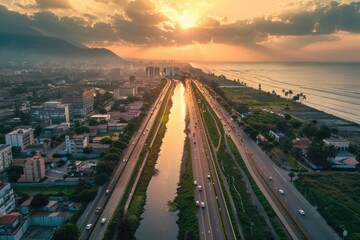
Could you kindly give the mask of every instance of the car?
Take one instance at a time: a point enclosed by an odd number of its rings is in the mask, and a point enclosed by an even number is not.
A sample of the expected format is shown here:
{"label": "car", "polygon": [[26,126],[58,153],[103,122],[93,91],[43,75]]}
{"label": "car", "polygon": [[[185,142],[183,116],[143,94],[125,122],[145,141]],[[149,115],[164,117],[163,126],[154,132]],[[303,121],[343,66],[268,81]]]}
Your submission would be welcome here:
{"label": "car", "polygon": [[111,192],[110,191],[108,188],[105,192],[106,196],[107,195]]}
{"label": "car", "polygon": [[284,191],[281,189],[279,189],[279,193],[282,194],[284,194]]}
{"label": "car", "polygon": [[270,182],[272,179],[271,175],[269,178]]}
{"label": "car", "polygon": [[92,226],[92,224],[87,224],[86,227],[87,230],[90,230]]}
{"label": "car", "polygon": [[95,211],[97,213],[99,213],[101,211],[101,207],[97,207]]}
{"label": "car", "polygon": [[202,203],[200,204],[202,208],[205,208],[205,203],[204,202],[200,202]]}
{"label": "car", "polygon": [[132,145],[136,144],[134,143],[136,142],[132,142]]}
{"label": "car", "polygon": [[107,218],[102,218],[101,220],[101,224],[104,224],[106,222]]}
{"label": "car", "polygon": [[207,178],[210,179],[211,177],[210,173],[209,175],[208,173]]}
{"label": "car", "polygon": [[123,160],[123,163],[127,162],[127,159],[125,157]]}
{"label": "car", "polygon": [[299,209],[299,213],[302,215],[305,215],[305,211],[301,209]]}
{"label": "car", "polygon": [[195,203],[196,205],[197,206],[199,207],[200,205],[200,203],[197,199]]}
{"label": "car", "polygon": [[194,181],[194,185],[197,185],[197,181],[195,179]]}
{"label": "car", "polygon": [[202,186],[200,184],[198,187],[198,191],[202,191]]}

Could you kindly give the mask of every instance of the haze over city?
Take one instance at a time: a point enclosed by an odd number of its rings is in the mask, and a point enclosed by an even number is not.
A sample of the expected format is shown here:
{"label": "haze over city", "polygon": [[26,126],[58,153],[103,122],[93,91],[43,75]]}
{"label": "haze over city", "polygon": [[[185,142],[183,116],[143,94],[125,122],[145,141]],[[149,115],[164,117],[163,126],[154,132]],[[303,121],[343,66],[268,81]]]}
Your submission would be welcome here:
{"label": "haze over city", "polygon": [[4,0],[0,0],[0,239],[25,240],[135,240],[268,240],[272,239],[321,240],[360,240],[360,80],[360,1],[300,0]]}
{"label": "haze over city", "polygon": [[2,0],[0,10],[0,31],[7,30],[23,33],[37,31],[47,36],[58,37],[74,43],[79,43],[89,47],[105,47],[126,58],[169,59],[192,61],[350,61],[360,61],[360,23],[359,2],[353,1],[329,1],[257,0],[249,1],[227,0],[199,1],[159,0],[137,0],[133,1],[121,0],[26,0],[18,1]]}

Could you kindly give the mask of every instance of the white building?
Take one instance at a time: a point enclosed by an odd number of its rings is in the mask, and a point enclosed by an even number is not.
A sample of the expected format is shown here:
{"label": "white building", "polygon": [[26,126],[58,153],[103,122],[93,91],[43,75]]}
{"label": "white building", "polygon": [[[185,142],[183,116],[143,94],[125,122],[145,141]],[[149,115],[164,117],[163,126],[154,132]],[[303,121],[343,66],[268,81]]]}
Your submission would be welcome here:
{"label": "white building", "polygon": [[15,199],[13,190],[10,184],[11,183],[8,183],[0,182],[0,212],[1,214],[5,214],[9,213],[13,210],[15,209]]}
{"label": "white building", "polygon": [[8,144],[1,144],[0,147],[0,173],[2,172],[9,167],[10,167],[13,161],[11,146]]}
{"label": "white building", "polygon": [[137,96],[136,87],[130,86],[126,86],[128,87],[122,87],[115,89],[114,88],[113,94],[113,98],[116,99],[122,99],[127,97],[128,96]]}
{"label": "white building", "polygon": [[67,135],[65,138],[66,144],[66,151],[71,154],[74,153],[82,153],[84,149],[85,148],[89,146],[89,138],[88,134],[82,134],[80,135],[75,135],[71,137]]}
{"label": "white building", "polygon": [[110,114],[94,114],[96,115],[92,115],[90,118],[95,120],[100,123],[101,121],[105,121],[106,122],[110,121],[111,117]]}
{"label": "white building", "polygon": [[13,147],[19,147],[23,150],[24,150],[26,146],[34,144],[34,135],[32,127],[27,129],[16,129],[13,131],[7,134],[6,134],[5,138],[6,140],[6,144],[8,144],[12,146]]}
{"label": "white building", "polygon": [[348,150],[349,146],[350,146],[350,142],[347,140],[343,138],[337,136],[335,137],[333,136],[327,139],[323,139],[324,143],[328,145],[332,145],[338,150]]}
{"label": "white building", "polygon": [[43,157],[37,155],[30,158],[27,158],[24,162],[24,166],[23,164],[24,170],[24,174],[20,177],[19,182],[38,182],[42,180],[45,176],[45,161]]}

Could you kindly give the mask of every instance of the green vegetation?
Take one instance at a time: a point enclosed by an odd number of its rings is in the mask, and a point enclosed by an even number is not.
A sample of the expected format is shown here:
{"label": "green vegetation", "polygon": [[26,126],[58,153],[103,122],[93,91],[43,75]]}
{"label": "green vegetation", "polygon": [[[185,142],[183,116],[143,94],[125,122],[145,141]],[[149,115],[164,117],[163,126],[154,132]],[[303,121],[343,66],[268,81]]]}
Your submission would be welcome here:
{"label": "green vegetation", "polygon": [[35,195],[31,201],[30,206],[34,208],[39,208],[44,206],[49,203],[49,197],[46,195],[39,193]]}
{"label": "green vegetation", "polygon": [[16,186],[15,188],[14,186],[15,191],[18,195],[23,194],[35,193],[52,194],[60,195],[59,193],[63,194],[64,195],[68,195],[68,196],[76,192],[76,186],[64,186],[44,187],[20,187]]}
{"label": "green vegetation", "polygon": [[195,202],[194,193],[192,163],[190,141],[188,137],[186,139],[186,144],[185,153],[187,153],[186,158],[182,159],[185,161],[185,171],[181,175],[179,185],[177,191],[177,195],[174,201],[178,210],[179,210],[177,223],[179,227],[178,239],[182,240],[189,239],[199,239],[199,231],[196,210]]}
{"label": "green vegetation", "polygon": [[[246,177],[259,202],[263,207],[271,223],[280,239],[286,239],[288,238],[284,231],[281,223],[270,205],[256,184],[246,167],[235,145],[229,137],[227,137],[227,144],[230,149],[226,149],[224,140],[223,140],[217,153],[220,164],[229,184],[230,193],[235,205],[237,216],[242,226],[243,234],[246,239],[267,239],[271,234],[269,227],[266,225],[264,217],[259,213],[259,209],[254,203],[254,201],[248,191],[244,178]],[[216,117],[214,121],[204,117],[205,123],[208,127],[215,124],[221,126],[220,120]],[[209,131],[210,137],[212,141],[216,140],[216,136]],[[225,135],[223,127],[220,127],[221,134]],[[241,167],[243,173],[240,172],[236,163]],[[215,116],[211,108],[210,113]],[[215,126],[210,127],[214,128]]]}
{"label": "green vegetation", "polygon": [[302,175],[299,179],[294,182],[299,191],[304,195],[313,206],[316,206],[318,212],[322,215],[329,225],[335,229],[341,237],[344,229],[348,232],[348,236],[345,238],[351,240],[360,239],[360,204],[359,206],[360,198],[360,187],[359,183],[360,173],[356,172],[357,173],[338,173],[314,175]]}
{"label": "green vegetation", "polygon": [[24,172],[23,170],[24,170],[22,166],[15,165],[11,165],[7,170],[6,168],[6,172],[8,175],[9,181],[12,182],[17,182],[18,180]]}
{"label": "green vegetation", "polygon": [[56,230],[52,239],[55,240],[76,240],[79,238],[80,234],[80,232],[77,226],[74,224],[70,222],[68,222],[62,225]]}

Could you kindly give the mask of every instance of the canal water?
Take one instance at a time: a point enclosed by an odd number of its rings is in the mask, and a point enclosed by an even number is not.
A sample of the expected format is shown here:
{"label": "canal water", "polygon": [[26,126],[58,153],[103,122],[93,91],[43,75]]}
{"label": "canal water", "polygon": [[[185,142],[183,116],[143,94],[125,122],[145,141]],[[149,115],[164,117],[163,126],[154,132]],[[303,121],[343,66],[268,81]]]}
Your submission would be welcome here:
{"label": "canal water", "polygon": [[180,173],[180,168],[185,138],[186,136],[184,132],[185,126],[186,105],[184,95],[184,87],[181,82],[177,82],[172,99],[173,104],[170,113],[168,122],[166,126],[167,128],[160,151],[156,166],[158,174],[151,179],[147,192],[147,200],[144,213],[142,215],[143,219],[135,235],[137,240],[149,240],[158,239],[177,240],[178,226],[176,222],[178,218],[176,212],[170,212],[168,202],[173,201],[176,196],[177,185],[179,181]]}

